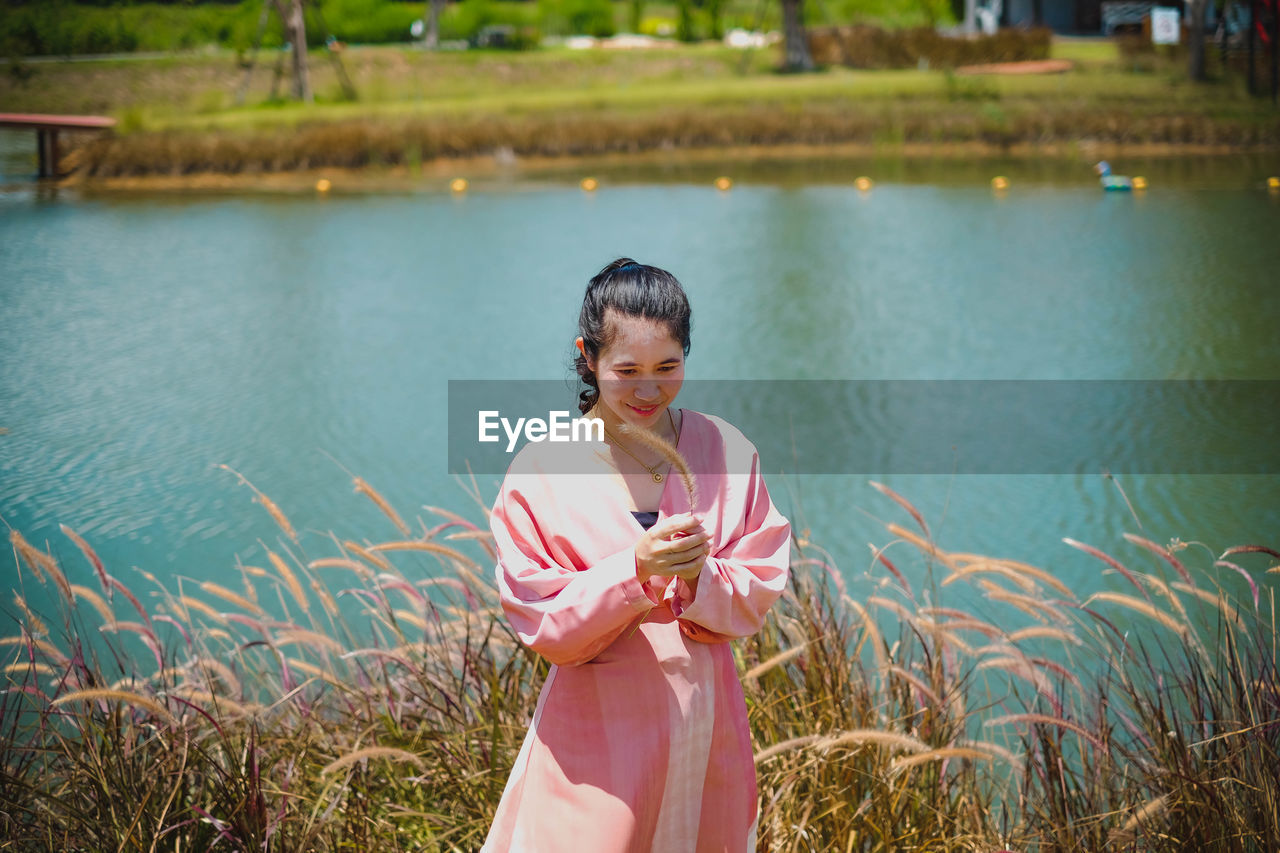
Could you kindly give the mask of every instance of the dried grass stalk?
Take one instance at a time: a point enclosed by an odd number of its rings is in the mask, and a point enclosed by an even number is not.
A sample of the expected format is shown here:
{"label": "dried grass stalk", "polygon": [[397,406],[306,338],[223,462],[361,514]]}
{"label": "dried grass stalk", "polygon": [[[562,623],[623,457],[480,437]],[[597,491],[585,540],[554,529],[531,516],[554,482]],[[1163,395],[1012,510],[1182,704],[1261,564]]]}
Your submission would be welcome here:
{"label": "dried grass stalk", "polygon": [[370,552],[377,553],[387,551],[424,551],[446,557],[473,570],[479,570],[479,565],[460,551],[435,542],[419,540],[400,541],[381,543],[370,547]]}
{"label": "dried grass stalk", "polygon": [[908,500],[884,484],[874,481],[869,481],[870,485],[880,493],[888,497],[908,512],[920,527],[928,539],[932,539],[931,533],[923,516]]}
{"label": "dried grass stalk", "polygon": [[219,463],[218,467],[231,473],[237,477],[240,483],[248,487],[254,492],[256,501],[260,503],[290,540],[297,542],[298,536],[290,521],[280,509],[277,504],[245,477],[236,470],[225,464]]}
{"label": "dried grass stalk", "polygon": [[412,536],[412,531],[386,499],[362,478],[357,476],[353,478],[356,493],[365,495],[380,509],[405,536]]}
{"label": "dried grass stalk", "polygon": [[919,754],[902,757],[893,761],[890,766],[890,771],[896,773],[917,765],[935,761],[945,760],[955,758],[974,760],[990,761],[994,758],[989,752],[965,747],[945,747],[931,750]]}
{"label": "dried grass stalk", "polygon": [[1176,633],[1184,636],[1189,632],[1189,628],[1184,622],[1180,622],[1169,614],[1158,609],[1151,604],[1135,597],[1117,593],[1105,592],[1099,592],[1091,596],[1085,602],[1086,606],[1095,601],[1103,601],[1116,604],[1142,614],[1153,620],[1158,622]]}
{"label": "dried grass stalk", "polygon": [[994,727],[1010,723],[1028,723],[1054,726],[1069,730],[1079,735],[1100,749],[1104,748],[1102,741],[1095,735],[1079,725],[1063,718],[1040,713],[1023,713],[1001,716],[985,721],[984,726]]}
{"label": "dried grass stalk", "polygon": [[265,612],[260,606],[248,599],[216,583],[209,581],[200,583],[200,588],[206,592],[243,609],[259,616],[266,616]]}
{"label": "dried grass stalk", "polygon": [[806,650],[808,643],[785,650],[758,664],[745,672],[742,676],[742,680],[748,682],[757,680],[760,676],[769,671],[788,662],[803,653]]}
{"label": "dried grass stalk", "polygon": [[[222,624],[226,624],[226,619],[221,613],[204,601],[193,597],[192,596],[180,596],[178,600],[182,606],[188,610],[197,610],[209,617]],[[187,622],[190,624],[189,613]]]}
{"label": "dried grass stalk", "polygon": [[149,697],[130,691],[111,689],[86,689],[65,694],[52,701],[51,706],[55,707],[78,701],[117,701],[146,710],[169,724],[175,723],[173,715],[160,703]]}
{"label": "dried grass stalk", "polygon": [[402,749],[387,747],[378,747],[374,746],[354,751],[343,756],[328,764],[320,771],[322,776],[327,776],[347,766],[366,759],[377,758],[395,761],[403,761],[411,763],[421,768],[425,766],[422,760],[415,754]]}
{"label": "dried grass stalk", "polygon": [[76,601],[83,600],[88,601],[104,621],[109,622],[114,620],[114,613],[105,600],[93,590],[78,584],[72,584],[71,588],[76,597]]}
{"label": "dried grass stalk", "polygon": [[1137,831],[1142,824],[1157,816],[1167,812],[1169,803],[1169,794],[1164,794],[1149,800],[1128,819],[1123,826],[1112,831],[1108,840],[1115,844],[1131,843],[1137,840]]}
{"label": "dried grass stalk", "polygon": [[104,565],[94,549],[78,534],[71,528],[65,524],[60,524],[60,529],[79,549],[90,563],[99,579],[105,594],[110,596],[111,591]]}
{"label": "dried grass stalk", "polygon": [[33,546],[16,530],[11,530],[9,538],[12,546],[31,569],[41,583],[45,583],[45,576],[51,577],[68,603],[73,606],[75,602],[74,595],[64,573],[60,569],[55,559],[49,554]]}
{"label": "dried grass stalk", "polygon": [[21,611],[25,620],[24,625],[28,633],[36,637],[47,636],[49,632],[45,624],[28,606],[23,596],[15,590],[14,593],[14,603]]}
{"label": "dried grass stalk", "polygon": [[304,613],[310,613],[309,601],[301,584],[294,573],[285,560],[270,549],[267,549],[267,555],[273,566],[283,579],[291,594]]}
{"label": "dried grass stalk", "polygon": [[696,510],[698,503],[698,493],[696,479],[688,463],[673,444],[653,431],[627,423],[621,423],[618,428],[624,436],[631,438],[663,457],[680,476],[685,489],[691,512]]}
{"label": "dried grass stalk", "polygon": [[393,570],[392,564],[384,557],[351,540],[345,540],[342,544],[344,548],[351,551],[364,560],[387,571]]}

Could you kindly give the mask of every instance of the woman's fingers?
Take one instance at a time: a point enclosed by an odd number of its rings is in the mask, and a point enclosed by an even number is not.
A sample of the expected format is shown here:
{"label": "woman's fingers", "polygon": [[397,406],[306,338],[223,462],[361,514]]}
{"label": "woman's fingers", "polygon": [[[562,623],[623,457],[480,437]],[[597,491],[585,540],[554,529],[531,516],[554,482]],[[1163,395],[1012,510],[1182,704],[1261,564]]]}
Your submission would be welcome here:
{"label": "woman's fingers", "polygon": [[689,559],[689,556],[683,556],[708,547],[709,535],[704,532],[693,536],[680,538],[669,541],[664,549],[665,554],[675,559]]}
{"label": "woman's fingers", "polygon": [[702,529],[700,521],[690,513],[682,513],[663,520],[650,530],[657,538],[669,539],[679,534],[690,535]]}

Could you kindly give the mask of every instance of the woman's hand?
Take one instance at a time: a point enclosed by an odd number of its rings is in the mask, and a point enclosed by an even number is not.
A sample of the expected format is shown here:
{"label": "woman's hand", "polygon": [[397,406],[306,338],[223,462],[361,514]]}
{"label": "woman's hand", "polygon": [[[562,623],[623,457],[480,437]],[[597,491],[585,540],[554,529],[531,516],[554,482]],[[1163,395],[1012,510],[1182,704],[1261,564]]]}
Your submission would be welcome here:
{"label": "woman's hand", "polygon": [[652,576],[677,576],[692,584],[696,583],[710,549],[710,535],[696,518],[686,513],[663,520],[653,526],[641,537],[635,548],[637,572],[637,578],[642,584]]}

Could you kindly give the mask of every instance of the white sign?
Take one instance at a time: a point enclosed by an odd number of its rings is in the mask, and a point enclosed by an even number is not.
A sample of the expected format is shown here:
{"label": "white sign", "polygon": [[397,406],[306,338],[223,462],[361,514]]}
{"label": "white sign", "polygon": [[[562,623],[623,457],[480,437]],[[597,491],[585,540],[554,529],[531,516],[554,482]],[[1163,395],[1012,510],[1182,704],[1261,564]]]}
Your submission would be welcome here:
{"label": "white sign", "polygon": [[1151,11],[1151,28],[1153,44],[1178,44],[1180,40],[1180,14],[1177,8],[1153,7]]}

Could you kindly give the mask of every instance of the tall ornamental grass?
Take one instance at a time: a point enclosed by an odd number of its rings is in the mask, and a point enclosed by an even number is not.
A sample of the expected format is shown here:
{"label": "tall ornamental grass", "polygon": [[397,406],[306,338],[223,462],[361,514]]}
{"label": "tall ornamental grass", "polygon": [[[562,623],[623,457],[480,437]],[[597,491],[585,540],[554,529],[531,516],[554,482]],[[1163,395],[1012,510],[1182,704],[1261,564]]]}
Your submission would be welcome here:
{"label": "tall ornamental grass", "polygon": [[[761,851],[942,850],[1266,850],[1280,834],[1280,682],[1276,671],[1275,550],[1251,545],[1222,552],[1129,536],[1109,553],[1073,539],[1063,545],[1087,553],[1105,577],[1082,597],[1049,571],[1023,562],[944,550],[906,499],[877,484],[907,526],[888,523],[885,542],[870,548],[865,575],[838,568],[820,546],[798,537],[790,586],[758,635],[734,645],[745,687],[760,783]],[[469,851],[479,848],[531,715],[547,665],[518,643],[502,619],[491,572],[493,550],[485,523],[430,506],[409,522],[365,481],[355,477],[356,490],[383,510],[387,523],[369,539],[298,535],[282,508],[244,481],[280,529],[255,565],[239,564],[222,581],[120,579],[73,529],[54,550],[9,533],[21,579],[53,589],[60,604],[53,616],[34,612],[19,588],[11,603],[16,629],[0,641],[6,687],[0,697],[0,838],[18,850]]]}

